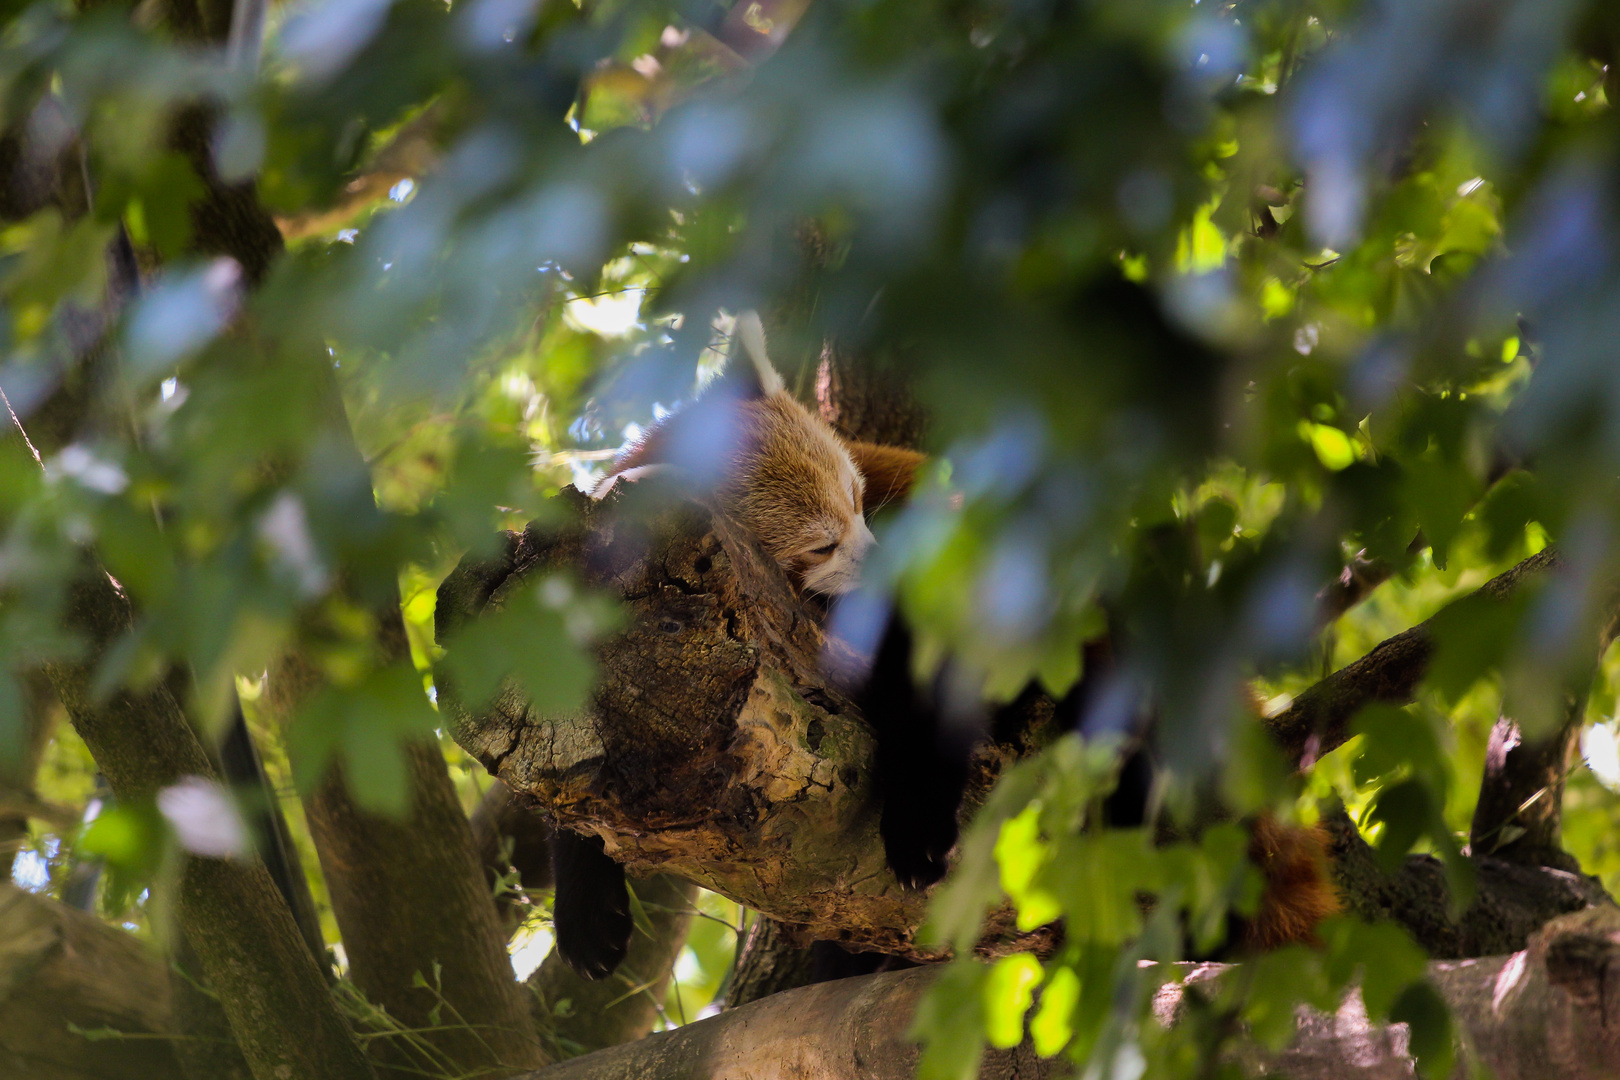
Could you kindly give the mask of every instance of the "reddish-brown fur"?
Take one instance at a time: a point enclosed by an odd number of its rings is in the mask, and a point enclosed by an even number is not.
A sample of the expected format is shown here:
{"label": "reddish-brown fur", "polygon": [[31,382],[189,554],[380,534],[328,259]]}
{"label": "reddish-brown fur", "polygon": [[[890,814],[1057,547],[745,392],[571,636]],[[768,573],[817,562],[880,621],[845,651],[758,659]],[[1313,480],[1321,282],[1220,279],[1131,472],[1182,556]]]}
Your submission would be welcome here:
{"label": "reddish-brown fur", "polygon": [[857,468],[865,478],[865,504],[870,509],[875,510],[893,501],[903,499],[915,483],[917,471],[926,460],[925,455],[913,450],[857,440],[844,439]]}
{"label": "reddish-brown fur", "polygon": [[1249,857],[1262,873],[1264,885],[1258,912],[1244,927],[1243,948],[1263,951],[1292,943],[1317,944],[1316,931],[1322,921],[1342,910],[1341,900],[1328,872],[1330,862],[1328,833],[1318,826],[1285,826],[1263,813],[1250,821]]}
{"label": "reddish-brown fur", "polygon": [[721,506],[754,534],[794,583],[809,591],[833,595],[855,588],[862,559],[874,540],[863,516],[864,483],[849,451],[830,426],[787,393],[768,359],[757,314],[745,313],[738,317],[732,358],[723,379],[691,407],[664,419],[623,455],[593,495],[603,496],[631,471],[657,465],[680,465],[709,485]]}

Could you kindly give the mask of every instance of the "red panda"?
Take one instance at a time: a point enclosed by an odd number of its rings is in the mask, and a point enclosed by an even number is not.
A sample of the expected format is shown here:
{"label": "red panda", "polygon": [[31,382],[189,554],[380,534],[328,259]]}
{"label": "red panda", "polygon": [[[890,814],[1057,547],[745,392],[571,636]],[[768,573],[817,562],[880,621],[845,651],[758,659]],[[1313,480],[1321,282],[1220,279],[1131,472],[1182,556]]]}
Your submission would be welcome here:
{"label": "red panda", "polygon": [[[836,597],[856,589],[861,562],[875,541],[863,515],[866,508],[906,498],[926,457],[907,449],[845,439],[791,396],[767,357],[763,328],[755,312],[738,315],[725,374],[692,407],[669,416],[624,453],[591,494],[598,499],[653,470],[674,468],[711,487],[721,508],[751,531],[794,583],[807,591]],[[878,781],[883,801],[882,834],[890,866],[905,885],[921,889],[941,877],[958,832],[956,823],[971,747],[959,725],[949,746],[932,699],[912,684],[909,631],[894,617],[863,683],[852,695],[878,734]],[[600,844],[560,829],[552,839],[556,877],[555,926],[558,951],[581,975],[601,979],[623,958],[631,927],[621,869],[604,854]],[[1319,830],[1284,827],[1263,816],[1251,823],[1250,857],[1265,879],[1260,912],[1241,928],[1240,948],[1270,948],[1311,939],[1321,920],[1338,910],[1338,898],[1325,872],[1326,836]],[[1057,708],[1079,717],[1079,689]]]}
{"label": "red panda", "polygon": [[836,596],[856,587],[860,563],[875,541],[863,514],[869,483],[851,453],[856,448],[868,462],[891,461],[885,472],[874,472],[883,500],[894,496],[898,484],[910,485],[910,473],[884,448],[843,442],[828,423],[807,410],[788,391],[767,357],[763,328],[756,312],[738,315],[724,377],[691,408],[677,412],[653,428],[613,464],[613,470],[591,493],[601,499],[621,481],[637,479],[651,469],[676,467],[711,485],[721,508],[752,532],[795,584],[810,592]]}

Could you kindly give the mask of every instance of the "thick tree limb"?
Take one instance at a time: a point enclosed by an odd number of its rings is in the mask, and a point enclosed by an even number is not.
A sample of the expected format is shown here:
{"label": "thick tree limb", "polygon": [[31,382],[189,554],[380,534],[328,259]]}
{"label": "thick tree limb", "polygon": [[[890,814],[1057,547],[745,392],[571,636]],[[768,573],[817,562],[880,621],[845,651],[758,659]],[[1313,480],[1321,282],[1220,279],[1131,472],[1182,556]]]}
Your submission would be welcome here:
{"label": "thick tree limb", "polygon": [[[1434,962],[1429,967],[1429,978],[1451,1009],[1453,1021],[1462,1034],[1457,1077],[1470,1075],[1469,1067],[1482,1067],[1497,1080],[1595,1080],[1615,1077],[1620,1060],[1620,1004],[1608,983],[1620,965],[1620,910],[1608,906],[1561,917],[1538,931],[1522,951],[1472,960]],[[1298,1080],[1391,1080],[1413,1076],[1405,1025],[1378,1026],[1369,1023],[1358,993],[1353,993],[1333,1017],[1304,1010],[1295,1044],[1279,1055],[1269,1055],[1250,1046],[1234,1055],[1251,1067]],[[1166,984],[1154,1002],[1161,1023],[1174,1023],[1187,987],[1219,977],[1222,965],[1203,965],[1190,972],[1185,983]]]}
{"label": "thick tree limb", "polygon": [[[486,564],[465,563],[440,587],[437,618],[439,640],[453,650],[455,627],[487,606],[498,606],[528,575],[574,570],[627,598],[634,624],[598,649],[603,673],[589,710],[577,716],[539,715],[512,685],[475,713],[456,699],[453,681],[441,676],[440,699],[458,741],[522,797],[532,798],[563,822],[601,836],[610,854],[636,874],[674,872],[779,920],[799,939],[828,938],[886,952],[919,955],[913,939],[925,898],[900,886],[888,869],[878,832],[870,731],[822,674],[823,636],[776,566],[739,527],[688,502],[661,501],[646,481],[605,507],[573,496],[576,522],[553,532],[508,533],[506,554]],[[968,804],[975,806],[1013,750],[989,745],[979,760]],[[659,508],[638,513],[643,500]]]}
{"label": "thick tree limb", "polygon": [[[38,1080],[142,1080],[177,1075],[179,1068],[171,1041],[161,1037],[171,1033],[169,974],[159,958],[133,936],[107,925],[95,916],[6,885],[0,885],[0,1075]],[[130,1038],[96,1038],[97,1033],[124,1033]]]}
{"label": "thick tree limb", "polygon": [[[836,981],[793,989],[672,1031],[595,1053],[528,1075],[524,1080],[738,1080],[912,1080],[919,1052],[903,1038],[918,999],[936,974],[925,968]],[[987,1053],[979,1075],[985,1080],[1036,1080],[1068,1074],[1065,1063],[1041,1060],[1025,1046],[1014,1051]]]}
{"label": "thick tree limb", "polygon": [[[1298,696],[1288,708],[1263,722],[1290,760],[1309,762],[1337,747],[1349,737],[1349,724],[1361,707],[1374,702],[1404,703],[1409,701],[1428,669],[1434,647],[1431,619],[1384,641],[1362,658],[1337,671]],[[1560,564],[1560,557],[1555,549],[1547,548],[1482,586],[1475,595],[1491,599],[1505,599],[1524,581]]]}
{"label": "thick tree limb", "polygon": [[[730,1078],[816,1080],[910,1079],[918,1053],[902,1039],[918,1000],[937,975],[937,969],[921,968],[798,988],[674,1031],[594,1054],[532,1074],[524,1080],[617,1080],[693,1080]],[[1428,977],[1448,1003],[1460,1032],[1463,1061],[1486,1068],[1499,1080],[1611,1080],[1620,1061],[1620,1002],[1608,982],[1620,965],[1620,911],[1610,906],[1562,917],[1539,931],[1523,951],[1475,960],[1432,962]],[[1301,1080],[1391,1080],[1413,1076],[1405,1025],[1371,1025],[1354,991],[1333,1017],[1302,1009],[1295,1043],[1278,1055],[1239,1042],[1232,1055],[1251,1069]],[[1065,1075],[1066,1062],[1038,1059],[1027,1046],[986,1055],[980,1076],[1024,1078]],[[1154,1000],[1155,1015],[1167,1026],[1178,1022],[1187,989],[1221,978],[1226,965],[1198,965],[1160,989]]]}

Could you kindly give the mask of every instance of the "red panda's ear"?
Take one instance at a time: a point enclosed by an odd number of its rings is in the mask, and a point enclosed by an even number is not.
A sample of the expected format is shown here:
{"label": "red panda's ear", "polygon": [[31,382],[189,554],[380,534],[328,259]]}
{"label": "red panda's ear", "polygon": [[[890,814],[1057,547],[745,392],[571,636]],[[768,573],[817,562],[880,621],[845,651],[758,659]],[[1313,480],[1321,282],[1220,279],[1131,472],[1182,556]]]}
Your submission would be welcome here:
{"label": "red panda's ear", "polygon": [[763,328],[757,312],[749,309],[736,316],[726,367],[722,377],[726,386],[745,399],[755,399],[784,391],[785,385],[768,358]]}
{"label": "red panda's ear", "polygon": [[914,450],[856,440],[844,439],[844,444],[865,480],[864,504],[870,510],[891,502],[902,500],[908,495],[915,482],[917,471],[926,460],[926,456]]}

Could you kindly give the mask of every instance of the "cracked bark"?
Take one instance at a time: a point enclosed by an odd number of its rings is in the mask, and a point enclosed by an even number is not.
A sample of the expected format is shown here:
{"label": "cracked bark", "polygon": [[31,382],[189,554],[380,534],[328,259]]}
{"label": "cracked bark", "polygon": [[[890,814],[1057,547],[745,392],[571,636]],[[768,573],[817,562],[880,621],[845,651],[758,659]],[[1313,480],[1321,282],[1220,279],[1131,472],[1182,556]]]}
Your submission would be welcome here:
{"label": "cracked bark", "polygon": [[[772,562],[736,527],[692,502],[660,503],[655,484],[645,484],[601,505],[568,493],[561,498],[575,522],[555,529],[508,534],[503,556],[485,563],[463,563],[439,591],[438,640],[453,651],[456,626],[502,599],[530,574],[574,570],[629,599],[631,628],[600,646],[602,680],[589,709],[577,716],[538,715],[510,685],[476,713],[457,701],[452,683],[441,680],[441,700],[457,740],[517,792],[566,822],[596,834],[633,873],[676,872],[780,922],[781,936],[799,947],[817,938],[916,959],[936,958],[913,940],[926,897],[900,888],[887,870],[876,828],[871,732],[822,675],[822,632],[794,598]],[[1438,957],[1517,950],[1531,931],[1555,915],[1607,900],[1595,881],[1557,868],[1523,867],[1480,855],[1480,896],[1461,918],[1448,917],[1444,875],[1434,860],[1412,860],[1398,875],[1383,875],[1347,822],[1340,880],[1350,906],[1372,917],[1397,917]],[[1270,724],[1298,753],[1315,733],[1320,753],[1342,742],[1354,711],[1370,700],[1401,700],[1413,693],[1433,648],[1428,628],[1420,625],[1309,690]],[[970,813],[1004,766],[1045,741],[1050,703],[1004,733],[1012,742],[986,744],[978,753],[964,813]],[[1557,556],[1548,550],[1480,589],[1482,597],[1506,597],[1520,582],[1555,565]],[[981,948],[994,953],[1039,945],[1011,937],[1007,922],[992,920]]]}

